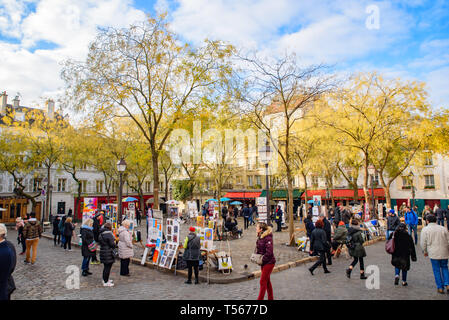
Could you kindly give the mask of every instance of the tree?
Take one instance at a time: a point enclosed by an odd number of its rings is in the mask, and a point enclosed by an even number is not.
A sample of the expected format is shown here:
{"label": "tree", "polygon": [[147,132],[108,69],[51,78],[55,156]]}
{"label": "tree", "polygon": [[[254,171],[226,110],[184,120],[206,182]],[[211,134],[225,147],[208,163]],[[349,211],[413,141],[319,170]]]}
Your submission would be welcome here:
{"label": "tree", "polygon": [[25,176],[31,174],[35,168],[35,162],[32,156],[29,152],[29,146],[26,135],[24,133],[20,128],[15,128],[14,132],[4,127],[0,132],[0,153],[0,171],[7,172],[13,177],[15,186],[13,192],[18,196],[22,196],[28,199],[32,204],[32,210],[34,211],[36,207],[36,198],[41,194],[39,189],[36,193],[25,192],[26,187]]}
{"label": "tree", "polygon": [[[322,75],[323,66],[300,67],[294,55],[286,55],[282,58],[266,62],[256,57],[242,59],[249,66],[245,71],[246,79],[238,92],[238,98],[243,102],[243,106],[246,112],[252,114],[249,118],[253,125],[264,132],[279,156],[286,171],[288,190],[288,202],[287,211],[289,222],[290,245],[294,245],[293,204],[293,176],[294,166],[293,159],[294,155],[291,148],[293,132],[292,128],[296,121],[302,118],[306,110],[312,107],[319,98],[331,88],[330,78]],[[274,140],[277,135],[280,141]],[[274,127],[273,122],[278,122]]]}
{"label": "tree", "polygon": [[[396,169],[388,171],[387,167],[393,169],[392,164],[398,164],[399,158],[408,158],[403,165],[407,166],[420,144],[414,141],[418,135],[415,125],[428,115],[428,105],[425,100],[426,96],[422,83],[412,82],[404,82],[398,79],[387,80],[377,73],[361,73],[352,77],[346,87],[338,91],[335,95],[328,97],[324,103],[329,105],[317,118],[322,124],[335,130],[341,145],[358,150],[362,156],[364,176],[363,186],[366,203],[372,204],[368,188],[368,167],[373,161],[377,165],[377,169],[382,171],[382,182],[384,173],[391,175],[387,181],[383,181],[384,188],[389,198],[389,186],[405,168],[401,164]],[[404,148],[399,145],[400,141],[411,144]],[[408,142],[404,142],[406,135],[410,138]],[[392,153],[397,153],[399,157],[394,157]],[[414,128],[407,134],[410,127]],[[408,149],[412,151],[407,154]],[[373,207],[371,213],[375,212]]]}
{"label": "tree", "polygon": [[60,118],[51,119],[45,116],[40,110],[36,109],[26,114],[26,121],[21,124],[25,129],[25,133],[27,138],[30,156],[35,162],[42,163],[47,171],[46,205],[44,219],[49,220],[49,198],[51,182],[51,168],[57,164],[64,150],[62,140],[63,140],[62,135],[63,129],[67,127],[67,123]]}
{"label": "tree", "polygon": [[143,23],[119,30],[112,28],[100,30],[96,39],[90,46],[87,61],[81,62],[67,61],[62,75],[67,84],[67,92],[68,102],[79,110],[91,110],[94,116],[100,119],[113,115],[131,118],[149,144],[153,168],[155,208],[159,208],[159,157],[175,125],[182,117],[185,112],[197,108],[196,102],[203,96],[217,97],[216,88],[225,83],[231,71],[228,59],[233,51],[233,47],[217,41],[205,41],[203,46],[196,48],[182,42],[168,27],[165,14],[156,19],[150,18]]}

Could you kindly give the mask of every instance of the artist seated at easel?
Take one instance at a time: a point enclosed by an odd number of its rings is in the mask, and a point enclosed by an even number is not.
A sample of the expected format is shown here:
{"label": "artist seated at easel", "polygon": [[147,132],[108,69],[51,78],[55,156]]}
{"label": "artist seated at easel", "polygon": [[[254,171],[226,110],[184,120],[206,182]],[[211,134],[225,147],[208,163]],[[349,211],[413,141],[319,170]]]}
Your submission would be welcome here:
{"label": "artist seated at easel", "polygon": [[348,231],[343,221],[340,221],[336,230],[333,237],[332,244],[332,254],[336,253],[336,257],[338,257],[344,244],[346,243],[347,235]]}
{"label": "artist seated at easel", "polygon": [[231,217],[227,217],[225,225],[225,228],[231,232],[233,236],[238,236],[239,238],[243,235],[242,234],[243,231],[238,229],[237,227],[238,223],[236,219],[234,217],[233,222]]}

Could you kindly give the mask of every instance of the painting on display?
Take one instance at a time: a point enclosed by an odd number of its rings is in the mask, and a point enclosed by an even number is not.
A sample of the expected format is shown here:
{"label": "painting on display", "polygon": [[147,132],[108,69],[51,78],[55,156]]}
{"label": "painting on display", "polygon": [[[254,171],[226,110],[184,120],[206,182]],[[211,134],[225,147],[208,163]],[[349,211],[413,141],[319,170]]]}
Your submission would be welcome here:
{"label": "painting on display", "polygon": [[203,228],[204,226],[204,217],[202,216],[198,216],[196,222],[196,226],[199,227]]}
{"label": "painting on display", "polygon": [[206,250],[212,250],[213,246],[214,229],[210,228],[204,228],[203,235],[203,239],[201,247],[201,249]]}
{"label": "painting on display", "polygon": [[167,242],[179,243],[180,235],[180,225],[177,219],[167,219],[166,224],[167,222],[166,231],[166,238]]}
{"label": "painting on display", "polygon": [[161,255],[159,266],[164,268],[171,269],[173,264],[174,259],[176,258],[176,254],[178,249],[178,245],[177,243],[167,242]]}

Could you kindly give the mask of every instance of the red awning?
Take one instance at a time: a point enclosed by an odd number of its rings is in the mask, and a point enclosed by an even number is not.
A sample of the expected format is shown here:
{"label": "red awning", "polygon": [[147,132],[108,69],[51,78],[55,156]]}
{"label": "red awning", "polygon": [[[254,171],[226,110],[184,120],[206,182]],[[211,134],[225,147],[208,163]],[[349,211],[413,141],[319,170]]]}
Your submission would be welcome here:
{"label": "red awning", "polygon": [[[307,190],[307,196],[310,200],[313,196],[321,196],[321,197],[323,200],[326,196],[326,191],[324,190]],[[301,199],[305,199],[305,192],[304,192],[301,197]]]}
{"label": "red awning", "polygon": [[241,199],[256,198],[260,196],[261,194],[261,192],[228,192],[223,196],[225,197],[233,199]]}
{"label": "red awning", "polygon": [[[342,199],[353,199],[354,195],[354,190],[352,189],[335,189],[331,190],[333,198]],[[320,195],[322,199],[326,199],[326,190],[308,190],[307,193],[308,198],[312,198],[315,195]],[[374,197],[377,198],[385,198],[385,192],[383,188],[377,188],[375,189],[374,190]],[[363,189],[358,189],[358,196],[359,200],[364,198],[364,194]],[[302,194],[302,199],[304,199],[306,194]],[[371,196],[371,189],[367,190]]]}

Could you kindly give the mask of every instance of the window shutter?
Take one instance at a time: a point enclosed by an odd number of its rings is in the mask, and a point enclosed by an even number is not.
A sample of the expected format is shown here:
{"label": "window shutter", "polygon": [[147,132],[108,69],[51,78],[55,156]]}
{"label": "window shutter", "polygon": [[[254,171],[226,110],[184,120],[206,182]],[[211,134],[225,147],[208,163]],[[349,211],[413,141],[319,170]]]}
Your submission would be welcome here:
{"label": "window shutter", "polygon": [[440,187],[440,179],[439,175],[434,175],[434,178],[435,190],[443,189],[441,188]]}
{"label": "window shutter", "polygon": [[418,182],[418,186],[417,186],[419,190],[424,190],[425,184],[425,180],[424,176],[420,176],[417,178]]}

